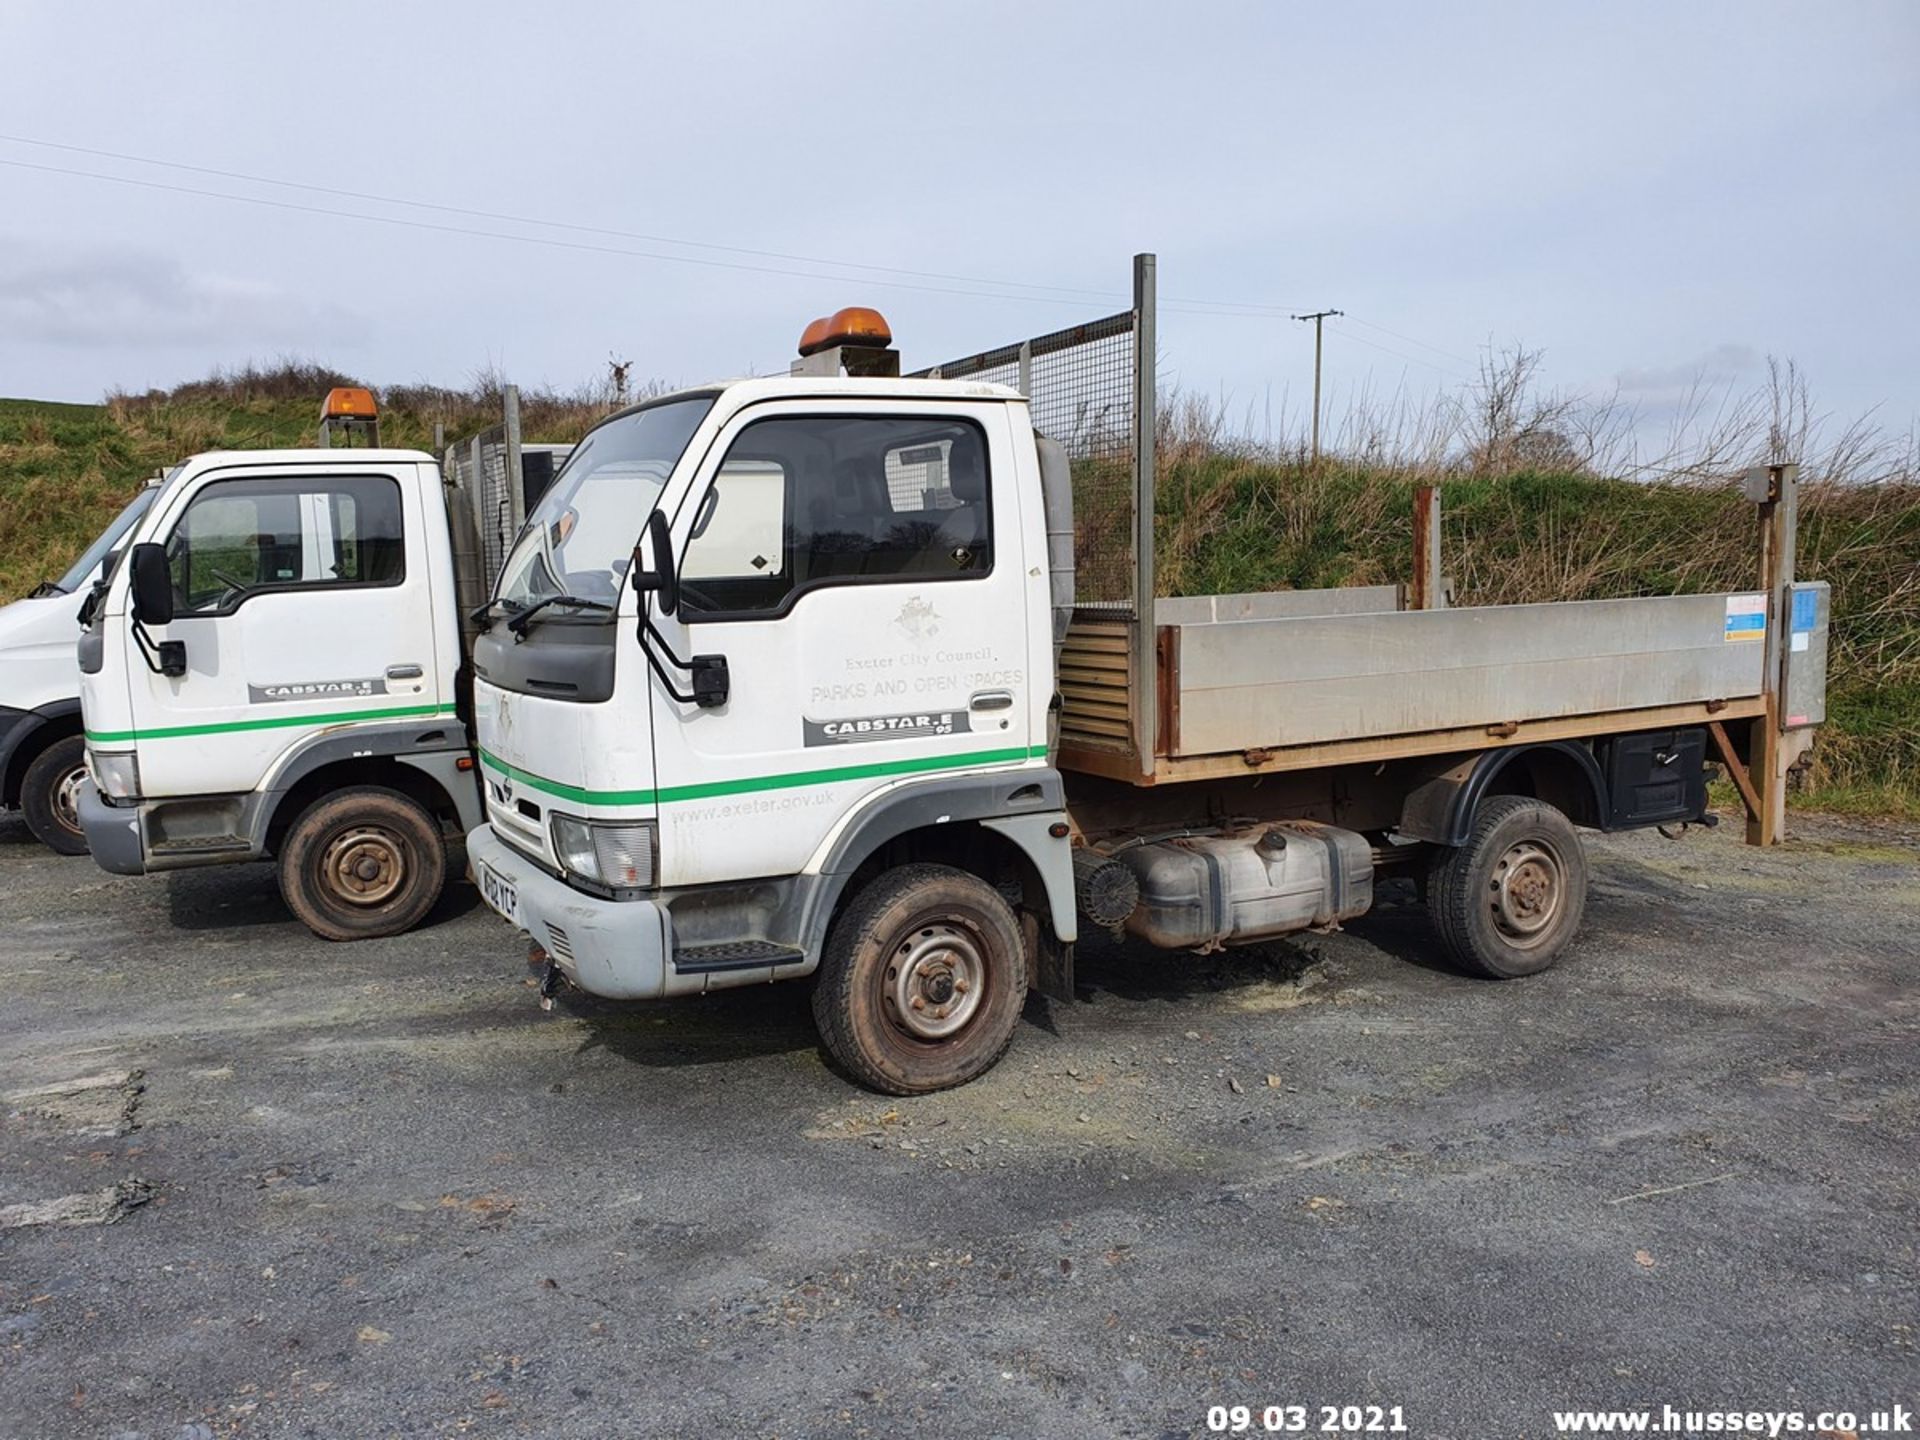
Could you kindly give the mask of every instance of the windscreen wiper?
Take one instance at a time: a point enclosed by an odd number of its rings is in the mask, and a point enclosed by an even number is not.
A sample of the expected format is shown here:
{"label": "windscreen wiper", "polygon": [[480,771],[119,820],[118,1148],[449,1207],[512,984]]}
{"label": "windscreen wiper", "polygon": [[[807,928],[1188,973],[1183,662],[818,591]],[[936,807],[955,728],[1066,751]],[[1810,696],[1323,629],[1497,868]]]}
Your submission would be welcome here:
{"label": "windscreen wiper", "polygon": [[532,605],[513,614],[507,621],[507,628],[517,636],[523,636],[532,620],[544,610],[556,606],[613,613],[615,606],[602,602],[563,594],[545,597]]}
{"label": "windscreen wiper", "polygon": [[523,608],[516,602],[504,597],[498,597],[485,602],[471,611],[469,615],[470,622],[478,626],[490,626],[494,617],[493,612],[496,606],[511,606],[516,614]]}

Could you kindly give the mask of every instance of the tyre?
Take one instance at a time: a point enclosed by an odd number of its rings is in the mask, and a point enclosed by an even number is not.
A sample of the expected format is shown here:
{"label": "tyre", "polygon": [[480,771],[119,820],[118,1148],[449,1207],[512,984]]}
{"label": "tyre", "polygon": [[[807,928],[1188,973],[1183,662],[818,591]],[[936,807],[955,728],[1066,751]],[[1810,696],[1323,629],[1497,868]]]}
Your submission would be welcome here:
{"label": "tyre", "polygon": [[882,873],[857,894],[832,926],[812,1000],[815,1022],[830,1057],[856,1082],[882,1093],[901,1095],[926,1093],[965,1084],[993,1067],[1011,1044],[1028,989],[1026,954],[1014,911],[990,884],[966,872],[942,865],[910,864]]}
{"label": "tyre", "polygon": [[77,735],[57,740],[40,753],[28,767],[23,778],[20,803],[29,830],[41,842],[61,855],[80,855],[88,853],[88,845],[78,817],[77,800],[80,783],[86,776],[84,738]]}
{"label": "tyre", "polygon": [[1535,974],[1550,967],[1567,947],[1579,927],[1588,888],[1586,857],[1574,826],[1560,810],[1530,797],[1498,796],[1482,802],[1466,843],[1438,854],[1427,875],[1427,901],[1430,916],[1448,952],[1466,971],[1490,978],[1505,979]]}
{"label": "tyre", "polygon": [[395,935],[411,928],[427,914],[442,893],[446,872],[446,851],[437,823],[420,804],[398,791],[377,787],[354,787],[317,800],[298,816],[279,847],[280,889],[292,913],[320,938],[342,941]]}

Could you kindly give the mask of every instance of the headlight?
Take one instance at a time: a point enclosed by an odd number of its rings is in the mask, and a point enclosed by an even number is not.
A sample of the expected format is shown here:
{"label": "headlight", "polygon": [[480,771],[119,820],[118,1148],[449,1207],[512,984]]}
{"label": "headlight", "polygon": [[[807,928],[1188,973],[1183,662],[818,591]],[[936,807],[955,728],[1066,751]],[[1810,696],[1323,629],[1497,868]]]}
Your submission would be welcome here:
{"label": "headlight", "polygon": [[557,858],[564,869],[583,878],[615,888],[651,888],[655,878],[656,826],[651,822],[600,822],[554,813],[551,824],[553,842]]}
{"label": "headlight", "polygon": [[140,796],[140,778],[137,757],[134,752],[97,752],[89,748],[87,753],[90,771],[97,787],[103,796],[113,800],[138,800]]}

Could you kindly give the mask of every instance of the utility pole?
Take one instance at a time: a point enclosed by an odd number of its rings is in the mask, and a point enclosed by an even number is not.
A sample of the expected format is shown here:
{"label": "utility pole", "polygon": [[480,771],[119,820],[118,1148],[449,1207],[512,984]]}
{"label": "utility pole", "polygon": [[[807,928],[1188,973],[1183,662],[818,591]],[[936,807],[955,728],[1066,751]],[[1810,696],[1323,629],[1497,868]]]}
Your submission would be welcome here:
{"label": "utility pole", "polygon": [[1314,386],[1312,428],[1312,458],[1316,465],[1320,458],[1322,339],[1323,322],[1325,318],[1339,316],[1344,313],[1336,309],[1325,309],[1320,311],[1291,317],[1298,321],[1313,321],[1315,329]]}

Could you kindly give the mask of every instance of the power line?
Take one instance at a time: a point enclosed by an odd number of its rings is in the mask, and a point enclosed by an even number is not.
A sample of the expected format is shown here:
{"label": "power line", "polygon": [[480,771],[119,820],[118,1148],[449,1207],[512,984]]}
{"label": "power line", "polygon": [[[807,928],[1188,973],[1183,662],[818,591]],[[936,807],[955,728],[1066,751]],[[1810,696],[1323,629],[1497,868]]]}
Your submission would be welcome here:
{"label": "power line", "polygon": [[1389,329],[1361,318],[1348,315],[1351,322],[1455,360],[1468,365],[1477,363],[1470,358]]}
{"label": "power line", "polygon": [[[9,134],[0,134],[0,141],[130,163],[377,204],[390,205],[470,218],[762,259],[1007,290],[1036,291],[1106,301],[1121,298],[1117,292],[930,271],[699,241],[521,214],[473,208],[338,187]],[[1194,308],[1187,313],[1284,313],[1285,307],[1256,302],[1222,301],[1168,297],[1167,304]],[[10,161],[12,165],[106,181],[169,188],[125,177]],[[177,192],[269,204],[264,199],[173,186]],[[347,212],[316,210],[361,219],[381,218]],[[857,277],[817,276],[808,278],[844,279]],[[665,259],[686,257],[652,256]]]}
{"label": "power line", "polygon": [[[355,190],[23,136],[0,134],[0,141],[375,204],[404,207],[446,215],[799,264],[868,274],[839,275],[525,235],[287,201],[19,160],[0,159],[0,165],[165,192],[449,234],[840,284],[857,283],[928,293],[1070,305],[1082,299],[1109,301],[1124,298],[1115,292],[923,270],[706,242]],[[1162,297],[1162,309],[1170,313],[1231,318],[1283,320],[1295,309],[1273,303]],[[1471,366],[1467,358],[1363,319],[1346,317],[1361,325]],[[1438,370],[1446,369],[1352,334],[1348,338],[1410,362]],[[909,281],[942,281],[938,286]]]}
{"label": "power line", "polygon": [[[805,255],[684,239],[512,213],[487,210],[348,189],[26,137],[0,134],[0,141],[144,165],[367,202],[426,210],[438,213],[615,238],[835,268],[867,270],[907,277],[1009,288],[1053,291],[1080,297],[1110,299],[1116,293],[910,269],[857,262],[844,262]],[[93,172],[74,171],[65,173],[88,175]]]}
{"label": "power line", "polygon": [[[384,216],[256,196],[242,195],[131,177],[111,175],[0,157],[1,166],[290,211],[442,233],[688,265],[843,284],[851,283],[850,277],[826,275],[787,268],[664,253],[452,225],[395,216]],[[924,285],[902,281],[865,278],[857,283],[919,292],[1079,306],[1083,301],[1043,295],[1020,295],[978,289]]]}
{"label": "power line", "polygon": [[1347,332],[1346,337],[1349,341],[1363,345],[1415,365],[1430,369],[1440,374],[1470,375],[1471,372],[1463,371],[1456,366],[1443,365],[1417,356],[1413,356],[1358,335]]}

